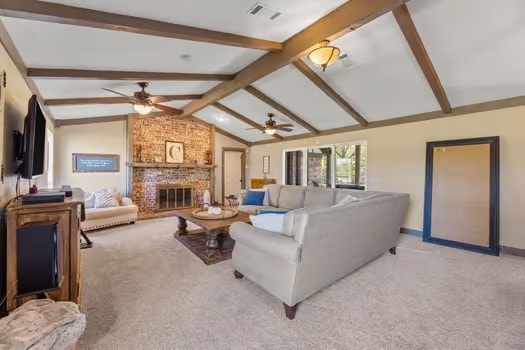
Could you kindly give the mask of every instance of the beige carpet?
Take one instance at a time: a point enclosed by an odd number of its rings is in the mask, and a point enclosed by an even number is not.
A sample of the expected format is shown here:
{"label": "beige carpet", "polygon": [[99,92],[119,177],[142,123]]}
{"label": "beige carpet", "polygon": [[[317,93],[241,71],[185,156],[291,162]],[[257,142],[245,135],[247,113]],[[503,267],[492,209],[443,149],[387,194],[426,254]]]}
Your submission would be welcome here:
{"label": "beige carpet", "polygon": [[80,349],[477,349],[523,349],[525,345],[525,260],[512,257],[494,257],[422,243],[418,237],[402,235],[397,256],[386,254],[300,304],[295,321],[285,319],[281,303],[248,280],[234,280],[229,261],[207,266],[172,237],[177,220],[169,218],[142,222],[93,233],[94,248],[83,251],[83,306],[87,316],[87,329],[80,342]]}

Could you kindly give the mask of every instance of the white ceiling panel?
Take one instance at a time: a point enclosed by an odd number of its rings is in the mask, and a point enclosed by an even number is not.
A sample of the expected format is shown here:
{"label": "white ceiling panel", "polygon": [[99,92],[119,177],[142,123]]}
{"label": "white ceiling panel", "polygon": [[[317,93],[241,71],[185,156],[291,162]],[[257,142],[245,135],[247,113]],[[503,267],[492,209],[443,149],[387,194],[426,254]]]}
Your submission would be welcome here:
{"label": "white ceiling panel", "polygon": [[283,41],[300,31],[343,4],[347,0],[289,0],[285,1],[279,0],[266,0],[260,1],[275,11],[282,12],[275,20],[264,19],[246,14],[258,0],[223,0],[219,1],[213,0],[195,0],[187,1],[157,0],[153,3],[146,3],[142,0],[114,0],[110,1],[104,0],[52,0],[51,2],[115,13],[158,20],[166,22],[220,31],[270,40]]}
{"label": "white ceiling panel", "polygon": [[356,124],[357,122],[348,114],[337,105],[300,72],[294,67],[289,65],[257,81],[253,85],[278,102],[318,129],[323,130]]}
{"label": "white ceiling panel", "polygon": [[341,49],[341,54],[347,54],[354,66],[345,67],[341,61],[337,61],[328,67],[325,72],[313,65],[309,59],[304,59],[324,80],[369,121],[374,121],[439,110],[439,105],[400,29],[392,14],[388,13],[337,40],[333,44]]}
{"label": "white ceiling panel", "polygon": [[[35,83],[45,99],[64,98],[105,97],[113,97],[116,96],[102,89],[106,88],[120,92],[131,96],[135,91],[139,91],[138,81],[124,81],[73,79],[38,79],[34,79]],[[214,86],[220,82],[210,81],[149,81],[150,84],[146,90],[153,95],[163,95],[167,94],[171,95],[184,94],[203,94]]]}
{"label": "white ceiling panel", "polygon": [[416,26],[453,107],[511,97],[525,94],[525,2],[521,0],[505,0],[501,1],[483,0],[419,0],[409,2],[408,6]]}
{"label": "white ceiling panel", "polygon": [[[268,140],[273,138],[263,133],[259,130],[255,129],[246,130],[247,128],[251,128],[251,126],[246,124],[231,116],[213,107],[209,106],[193,114],[198,118],[207,122],[214,124],[218,127],[228,132],[245,140],[252,142]],[[224,120],[218,121],[217,117],[222,117]]]}
{"label": "white ceiling panel", "polygon": [[[245,66],[266,53],[265,51],[150,36],[114,31],[10,18],[1,18],[4,23],[27,67],[62,68],[142,71],[171,72],[222,73],[229,74],[237,72]],[[181,58],[182,55],[190,55],[190,58]]]}
{"label": "white ceiling panel", "polygon": [[292,132],[287,132],[281,131],[278,133],[282,136],[288,136],[308,133],[309,131],[260,100],[244,90],[240,90],[220,101],[224,105],[263,126],[268,119],[267,114],[271,112],[275,114],[274,120],[279,124],[289,123],[294,125]]}

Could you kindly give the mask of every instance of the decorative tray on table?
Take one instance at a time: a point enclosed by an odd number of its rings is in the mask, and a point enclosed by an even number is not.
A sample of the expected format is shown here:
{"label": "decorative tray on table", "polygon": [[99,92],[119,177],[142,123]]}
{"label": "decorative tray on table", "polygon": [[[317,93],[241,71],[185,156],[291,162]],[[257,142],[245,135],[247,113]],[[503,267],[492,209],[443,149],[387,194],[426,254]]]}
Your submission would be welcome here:
{"label": "decorative tray on table", "polygon": [[[238,210],[236,208],[224,207],[215,207],[210,209],[216,209],[214,210],[207,210],[210,208],[200,208],[193,211],[192,214],[195,218],[207,220],[226,219],[234,217],[238,214]],[[220,209],[220,214],[219,212],[217,209]]]}

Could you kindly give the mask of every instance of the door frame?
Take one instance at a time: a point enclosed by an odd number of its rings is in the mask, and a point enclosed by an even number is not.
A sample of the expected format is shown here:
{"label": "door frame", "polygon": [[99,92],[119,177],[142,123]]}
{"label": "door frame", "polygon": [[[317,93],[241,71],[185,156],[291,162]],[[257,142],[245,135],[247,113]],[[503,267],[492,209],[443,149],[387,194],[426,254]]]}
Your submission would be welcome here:
{"label": "door frame", "polygon": [[244,148],[222,147],[221,170],[221,184],[222,182],[221,191],[221,202],[224,206],[225,184],[225,168],[224,164],[225,157],[225,153],[229,151],[236,152],[242,152],[241,159],[241,189],[246,189],[246,149]]}
{"label": "door frame", "polygon": [[[487,137],[427,142],[426,155],[425,199],[424,202],[424,216],[423,241],[466,250],[493,255],[499,255],[499,136]],[[481,144],[490,144],[490,196],[489,200],[490,204],[489,217],[489,247],[480,246],[462,242],[459,242],[431,236],[432,195],[433,183],[433,160],[434,148],[454,146],[471,145],[478,145]]]}

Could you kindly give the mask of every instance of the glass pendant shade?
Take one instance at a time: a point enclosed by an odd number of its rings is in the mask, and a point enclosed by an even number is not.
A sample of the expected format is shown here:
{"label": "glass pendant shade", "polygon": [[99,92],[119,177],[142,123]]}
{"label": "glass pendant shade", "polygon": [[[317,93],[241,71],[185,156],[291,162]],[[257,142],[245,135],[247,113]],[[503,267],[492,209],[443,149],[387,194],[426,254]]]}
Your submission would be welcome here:
{"label": "glass pendant shade", "polygon": [[134,104],[133,107],[136,112],[142,115],[145,115],[151,112],[153,108],[153,107],[148,105],[142,104]]}
{"label": "glass pendant shade", "polygon": [[326,40],[321,42],[319,48],[315,49],[309,53],[308,58],[315,64],[320,67],[325,71],[327,66],[334,62],[338,57],[340,53],[340,49],[336,47],[328,45],[330,41]]}
{"label": "glass pendant shade", "polygon": [[265,131],[266,134],[270,135],[274,135],[276,133],[276,129],[270,128],[266,128]]}

